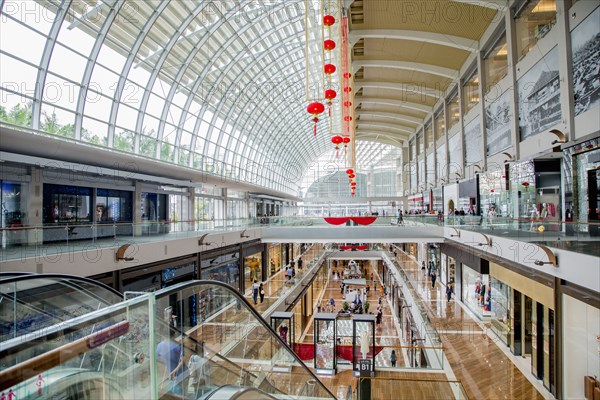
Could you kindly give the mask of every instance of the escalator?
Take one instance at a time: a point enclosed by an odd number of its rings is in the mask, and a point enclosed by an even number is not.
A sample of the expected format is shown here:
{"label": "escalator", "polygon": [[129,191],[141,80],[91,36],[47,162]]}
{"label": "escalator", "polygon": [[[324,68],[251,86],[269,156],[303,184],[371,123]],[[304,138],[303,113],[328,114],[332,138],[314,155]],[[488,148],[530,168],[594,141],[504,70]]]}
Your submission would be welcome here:
{"label": "escalator", "polygon": [[316,378],[242,296],[230,286],[214,281],[192,281],[150,293],[128,293],[128,299],[54,324],[13,337],[0,343],[0,391],[17,399],[47,398],[52,399],[213,399],[331,399],[335,398]]}

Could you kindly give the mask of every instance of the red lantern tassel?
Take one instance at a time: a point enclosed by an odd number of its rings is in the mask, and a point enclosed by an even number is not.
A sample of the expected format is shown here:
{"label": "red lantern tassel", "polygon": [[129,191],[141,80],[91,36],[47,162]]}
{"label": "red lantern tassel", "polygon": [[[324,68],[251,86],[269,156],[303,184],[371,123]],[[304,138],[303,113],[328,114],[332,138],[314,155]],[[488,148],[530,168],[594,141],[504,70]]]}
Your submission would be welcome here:
{"label": "red lantern tassel", "polygon": [[314,132],[314,136],[316,137],[317,131],[317,126],[315,122],[313,132]]}

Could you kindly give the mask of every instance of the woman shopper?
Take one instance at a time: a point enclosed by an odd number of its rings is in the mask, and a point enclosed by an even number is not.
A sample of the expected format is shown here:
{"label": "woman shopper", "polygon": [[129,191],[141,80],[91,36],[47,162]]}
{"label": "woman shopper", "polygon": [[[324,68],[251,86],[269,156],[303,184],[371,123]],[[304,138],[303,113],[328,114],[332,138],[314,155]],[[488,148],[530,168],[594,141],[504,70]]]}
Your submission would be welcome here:
{"label": "woman shopper", "polygon": [[259,286],[259,291],[260,301],[261,305],[264,301],[264,299],[265,293],[263,283],[261,282]]}
{"label": "woman shopper", "polygon": [[392,367],[396,367],[396,362],[397,360],[395,350],[392,350],[391,357],[390,356],[391,365]]}

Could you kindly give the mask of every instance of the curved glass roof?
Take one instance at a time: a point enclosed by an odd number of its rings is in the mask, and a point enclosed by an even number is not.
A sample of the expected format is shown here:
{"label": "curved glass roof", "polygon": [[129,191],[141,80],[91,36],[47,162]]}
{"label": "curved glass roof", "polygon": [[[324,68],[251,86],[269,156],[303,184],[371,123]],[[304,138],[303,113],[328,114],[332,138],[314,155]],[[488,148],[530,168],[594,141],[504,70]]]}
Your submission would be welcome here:
{"label": "curved glass roof", "polygon": [[[296,195],[304,172],[319,155],[331,148],[328,123],[320,123],[317,138],[313,137],[311,120],[305,109],[307,71],[321,71],[323,61],[320,40],[310,18],[306,18],[304,0],[233,1],[105,0],[57,0],[15,1],[1,1],[0,50],[0,120],[13,124],[194,168]],[[306,52],[310,54],[310,66],[306,67]],[[308,22],[308,35],[307,43],[305,26]]]}

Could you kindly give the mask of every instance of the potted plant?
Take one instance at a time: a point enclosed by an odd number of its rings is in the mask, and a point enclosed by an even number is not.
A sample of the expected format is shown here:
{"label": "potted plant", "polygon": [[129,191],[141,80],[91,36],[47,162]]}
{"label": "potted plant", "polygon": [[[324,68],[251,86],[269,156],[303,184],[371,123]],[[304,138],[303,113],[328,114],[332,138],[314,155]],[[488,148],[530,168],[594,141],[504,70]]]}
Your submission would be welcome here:
{"label": "potted plant", "polygon": [[369,302],[365,302],[363,307],[364,309],[365,314],[368,314],[370,306],[370,303]]}
{"label": "potted plant", "polygon": [[348,312],[349,308],[349,303],[345,301],[344,300],[342,307],[342,308],[344,312]]}

